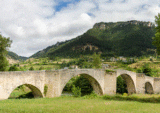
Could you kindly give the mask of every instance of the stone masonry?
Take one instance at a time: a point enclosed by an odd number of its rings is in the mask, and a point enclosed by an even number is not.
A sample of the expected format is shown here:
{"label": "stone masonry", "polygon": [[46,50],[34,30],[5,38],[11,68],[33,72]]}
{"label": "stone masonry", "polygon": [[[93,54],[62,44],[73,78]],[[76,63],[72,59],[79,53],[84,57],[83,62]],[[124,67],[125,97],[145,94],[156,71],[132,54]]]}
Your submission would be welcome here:
{"label": "stone masonry", "polygon": [[[159,93],[160,91],[160,78],[155,78],[146,76],[142,73],[137,73],[125,70],[115,70],[115,72],[106,72],[105,70],[101,69],[61,69],[63,70],[45,71],[26,71],[6,72],[0,72],[0,99],[8,99],[8,98],[14,89],[21,85],[25,85],[31,89],[33,94],[35,98],[40,97],[49,97],[49,98],[61,96],[63,89],[69,80],[73,77],[80,75],[85,77],[89,81],[92,86],[94,91],[98,94],[100,95],[109,94],[116,94],[116,81],[118,76],[120,76],[126,81],[128,92],[129,94],[136,93],[143,93],[141,94],[148,93]],[[44,87],[47,86],[48,88],[46,95],[44,95]]]}

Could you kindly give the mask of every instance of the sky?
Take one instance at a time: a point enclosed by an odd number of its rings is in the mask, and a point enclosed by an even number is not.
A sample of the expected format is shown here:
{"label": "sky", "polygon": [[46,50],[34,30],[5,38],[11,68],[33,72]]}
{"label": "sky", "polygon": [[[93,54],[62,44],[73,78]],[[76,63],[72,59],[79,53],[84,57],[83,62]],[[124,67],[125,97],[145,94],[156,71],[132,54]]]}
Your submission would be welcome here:
{"label": "sky", "polygon": [[26,56],[28,57],[41,50],[58,42],[68,40],[76,37],[86,32],[87,30],[92,28],[95,23],[102,22],[108,22],[127,21],[131,20],[148,21],[153,22],[155,21],[155,17],[160,11],[160,0],[0,0],[0,33],[5,37],[9,37],[12,41],[11,48],[10,46],[9,50],[14,52],[21,56]]}

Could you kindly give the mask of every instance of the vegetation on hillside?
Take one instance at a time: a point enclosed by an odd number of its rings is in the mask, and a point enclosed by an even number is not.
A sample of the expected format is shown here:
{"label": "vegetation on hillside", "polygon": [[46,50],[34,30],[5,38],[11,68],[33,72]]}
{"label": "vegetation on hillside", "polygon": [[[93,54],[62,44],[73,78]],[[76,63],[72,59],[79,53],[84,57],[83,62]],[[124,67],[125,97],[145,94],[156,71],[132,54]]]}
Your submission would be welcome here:
{"label": "vegetation on hillside", "polygon": [[10,51],[8,51],[8,57],[9,55],[12,59],[17,60],[23,60],[21,61],[28,59],[27,57],[19,56],[15,53]]}
{"label": "vegetation on hillside", "polygon": [[[97,53],[101,53],[102,58],[103,57],[120,56],[140,56],[148,54],[153,54],[155,53],[147,50],[156,48],[152,45],[152,37],[154,36],[155,32],[154,25],[148,22],[131,21],[129,22],[105,23],[103,22],[95,24],[94,27],[82,35],[77,37],[77,38],[63,42],[58,43],[47,48],[41,51],[40,51],[30,57],[38,58],[39,57],[45,57],[47,56],[51,58],[51,59],[55,59],[57,57],[68,58],[72,58],[79,57],[82,55],[91,55],[96,52]],[[105,26],[102,29],[101,26]]]}

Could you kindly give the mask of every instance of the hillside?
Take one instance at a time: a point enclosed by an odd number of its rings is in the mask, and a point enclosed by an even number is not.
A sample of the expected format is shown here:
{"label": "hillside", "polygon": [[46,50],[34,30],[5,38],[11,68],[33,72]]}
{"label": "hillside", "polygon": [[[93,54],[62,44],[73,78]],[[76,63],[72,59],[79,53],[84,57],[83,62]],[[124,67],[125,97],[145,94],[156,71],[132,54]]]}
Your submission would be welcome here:
{"label": "hillside", "polygon": [[[150,22],[143,22],[134,20],[132,21],[123,22],[119,22],[113,23],[114,22],[104,23],[106,22],[96,23],[93,27],[93,28],[88,30],[87,32],[82,35],[75,38],[74,39],[63,42],[58,42],[57,44],[50,46],[43,50],[38,52],[31,56],[32,57],[45,57],[47,56],[51,58],[58,57],[78,57],[81,55],[87,55],[95,53],[93,52],[101,53],[102,56],[140,56],[148,54],[150,53],[146,50],[155,48],[152,44],[152,37],[154,36],[155,32],[154,26],[155,25]],[[153,51],[152,54],[154,53]]]}
{"label": "hillside", "polygon": [[8,55],[9,59],[18,60],[24,60],[29,59],[27,57],[19,56],[15,53],[10,51],[8,51]]}

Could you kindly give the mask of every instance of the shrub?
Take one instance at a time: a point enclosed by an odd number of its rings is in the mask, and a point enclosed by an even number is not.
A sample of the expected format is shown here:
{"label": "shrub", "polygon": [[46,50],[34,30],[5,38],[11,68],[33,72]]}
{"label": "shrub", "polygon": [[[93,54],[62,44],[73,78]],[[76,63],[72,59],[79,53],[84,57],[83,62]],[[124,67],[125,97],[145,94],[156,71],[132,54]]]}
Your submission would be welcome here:
{"label": "shrub", "polygon": [[150,61],[153,62],[153,60],[154,59],[150,58]]}
{"label": "shrub", "polygon": [[128,94],[127,93],[123,93],[123,96],[128,96]]}
{"label": "shrub", "polygon": [[93,88],[88,80],[82,76],[78,77],[77,78],[73,84],[77,87],[79,87],[81,90],[82,95],[90,94],[93,90]]}
{"label": "shrub", "polygon": [[29,68],[30,71],[34,70],[33,66]]}
{"label": "shrub", "polygon": [[113,70],[106,69],[106,73],[111,72],[116,72]]}
{"label": "shrub", "polygon": [[19,68],[15,65],[14,65],[10,67],[9,70],[10,71],[19,71]]}
{"label": "shrub", "polygon": [[116,97],[112,95],[104,95],[103,98],[107,100],[114,99]]}
{"label": "shrub", "polygon": [[145,75],[150,76],[151,76],[151,73],[152,69],[150,68],[148,64],[144,64],[142,68],[143,73],[145,73]]}
{"label": "shrub", "polygon": [[127,93],[127,87],[126,83],[122,77],[120,76],[118,77],[117,78],[117,87],[116,92],[121,94],[126,93]]}
{"label": "shrub", "polygon": [[45,68],[41,66],[39,69],[39,70],[43,70]]}
{"label": "shrub", "polygon": [[142,69],[137,69],[136,72],[138,73],[142,73]]}
{"label": "shrub", "polygon": [[97,55],[95,52],[93,55],[93,60],[92,64],[94,68],[97,68],[95,69],[101,68],[101,61],[100,54]]}
{"label": "shrub", "polygon": [[48,86],[46,84],[44,87],[44,95],[46,96],[48,88]]}
{"label": "shrub", "polygon": [[47,67],[46,70],[51,70],[52,68],[51,67]]}
{"label": "shrub", "polygon": [[93,90],[92,93],[88,95],[83,96],[83,98],[88,99],[98,98],[99,97]]}
{"label": "shrub", "polygon": [[20,95],[21,96],[17,97],[18,99],[23,98],[34,98],[34,96],[32,92],[28,92],[28,93]]}
{"label": "shrub", "polygon": [[63,90],[66,91],[71,91],[72,90],[72,86],[75,85],[75,87],[79,87],[81,90],[81,92],[82,96],[88,94],[90,94],[93,90],[93,88],[88,80],[82,76],[76,76],[78,77],[74,77],[68,82]]}
{"label": "shrub", "polygon": [[21,71],[25,71],[24,67],[20,67],[19,70]]}
{"label": "shrub", "polygon": [[72,92],[75,97],[80,97],[81,95],[81,88],[77,87],[76,88],[74,84],[72,87]]}

